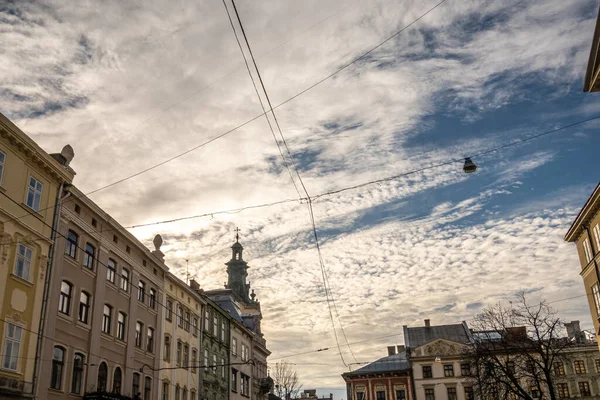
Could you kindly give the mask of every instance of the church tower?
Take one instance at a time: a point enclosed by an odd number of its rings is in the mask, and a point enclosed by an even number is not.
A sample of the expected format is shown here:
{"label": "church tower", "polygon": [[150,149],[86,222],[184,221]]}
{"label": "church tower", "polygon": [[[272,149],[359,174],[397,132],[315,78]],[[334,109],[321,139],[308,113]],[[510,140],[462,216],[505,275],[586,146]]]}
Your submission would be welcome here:
{"label": "church tower", "polygon": [[229,288],[241,298],[244,303],[248,304],[253,303],[249,296],[250,284],[246,282],[248,265],[243,259],[243,247],[239,242],[239,229],[236,229],[236,241],[231,248],[232,248],[232,259],[226,263],[227,267],[228,279],[227,288]]}

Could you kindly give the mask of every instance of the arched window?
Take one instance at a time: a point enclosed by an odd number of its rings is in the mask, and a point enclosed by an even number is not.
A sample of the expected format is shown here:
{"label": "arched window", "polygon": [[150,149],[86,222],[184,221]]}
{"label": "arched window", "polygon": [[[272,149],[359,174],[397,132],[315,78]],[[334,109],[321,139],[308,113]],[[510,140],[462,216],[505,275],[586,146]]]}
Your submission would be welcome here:
{"label": "arched window", "polygon": [[105,362],[101,362],[98,368],[97,388],[99,392],[106,392],[107,390],[107,386],[108,372],[107,365]]}
{"label": "arched window", "polygon": [[116,367],[114,372],[112,389],[113,393],[121,394],[122,373],[122,372],[120,367]]}
{"label": "arched window", "polygon": [[66,315],[70,315],[70,306],[72,294],[72,290],[73,286],[67,281],[62,281],[61,286],[61,291],[59,299],[59,311]]}
{"label": "arched window", "polygon": [[119,312],[118,314],[117,329],[117,338],[121,340],[125,340],[126,330],[126,321],[127,315],[123,312]]}
{"label": "arched window", "polygon": [[139,348],[142,348],[143,336],[143,325],[140,321],[136,322],[136,331],[135,342],[135,346]]}
{"label": "arched window", "polygon": [[123,268],[121,270],[121,280],[120,285],[121,283],[121,289],[126,292],[128,292],[129,288],[129,272],[127,269]]}
{"label": "arched window", "polygon": [[184,385],[184,387],[182,391],[182,400],[188,400],[187,397],[188,391],[187,393],[187,389]]}
{"label": "arched window", "polygon": [[195,391],[196,390],[191,390],[190,393],[190,400],[197,400],[197,395]]}
{"label": "arched window", "polygon": [[144,396],[143,400],[151,400],[151,390],[152,380],[150,377],[146,377],[145,379],[144,392]]}
{"label": "arched window", "polygon": [[139,394],[140,394],[140,377],[139,373],[135,373],[133,374],[132,387],[132,396],[134,397]]}
{"label": "arched window", "polygon": [[103,333],[110,334],[111,330],[112,316],[112,308],[110,305],[106,304],[104,306],[103,314],[102,331]]}
{"label": "arched window", "polygon": [[93,271],[94,265],[95,251],[95,247],[89,243],[86,243],[84,257],[83,261],[83,265],[87,268]]}
{"label": "arched window", "polygon": [[151,353],[155,352],[154,351],[154,329],[150,327],[148,327],[147,332],[147,337],[146,350]]}
{"label": "arched window", "polygon": [[81,323],[88,324],[89,317],[90,301],[90,295],[84,291],[81,291],[80,296],[79,310],[78,319]]}
{"label": "arched window", "polygon": [[109,259],[107,263],[107,280],[112,283],[115,283],[116,263],[113,259]]}
{"label": "arched window", "polygon": [[79,353],[75,353],[73,363],[71,392],[75,394],[80,394],[82,386],[83,380],[84,360],[84,356]]}
{"label": "arched window", "polygon": [[150,308],[155,309],[156,305],[156,291],[154,288],[150,288],[149,295],[149,304]]}
{"label": "arched window", "polygon": [[78,236],[74,231],[70,230],[68,232],[66,247],[66,254],[73,258],[76,258],[76,254],[78,243]]}
{"label": "arched window", "polygon": [[180,400],[180,388],[179,384],[176,384],[175,391],[175,400]]}
{"label": "arched window", "polygon": [[165,316],[166,320],[171,321],[172,319],[172,310],[173,304],[171,300],[167,300],[166,303],[166,311]]}
{"label": "arched window", "polygon": [[51,381],[50,385],[52,389],[62,390],[62,379],[65,353],[65,349],[61,347],[58,346],[54,347],[53,356],[52,366]]}
{"label": "arched window", "polygon": [[145,282],[144,282],[140,280],[138,284],[138,300],[143,303],[145,302],[145,286],[146,288]]}
{"label": "arched window", "polygon": [[164,341],[164,353],[163,357],[165,361],[170,361],[171,351],[171,343],[170,336],[166,335],[165,334]]}

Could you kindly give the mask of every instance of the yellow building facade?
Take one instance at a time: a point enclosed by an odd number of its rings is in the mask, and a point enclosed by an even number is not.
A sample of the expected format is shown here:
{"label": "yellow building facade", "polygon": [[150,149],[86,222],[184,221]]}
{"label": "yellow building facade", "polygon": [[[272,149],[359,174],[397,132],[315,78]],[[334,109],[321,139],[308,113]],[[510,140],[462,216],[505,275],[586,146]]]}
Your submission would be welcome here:
{"label": "yellow building facade", "polygon": [[598,184],[578,215],[565,236],[565,240],[576,244],[581,267],[580,275],[582,276],[596,335],[600,334],[600,251],[600,184]]}
{"label": "yellow building facade", "polygon": [[46,275],[53,242],[53,227],[56,221],[57,201],[60,197],[63,185],[72,182],[75,172],[68,166],[74,154],[70,146],[65,146],[60,154],[48,154],[6,117],[0,113],[0,282],[0,338],[2,347],[0,365],[0,398],[31,398],[35,378],[35,370],[39,358],[37,352],[40,327],[40,318],[45,297]]}

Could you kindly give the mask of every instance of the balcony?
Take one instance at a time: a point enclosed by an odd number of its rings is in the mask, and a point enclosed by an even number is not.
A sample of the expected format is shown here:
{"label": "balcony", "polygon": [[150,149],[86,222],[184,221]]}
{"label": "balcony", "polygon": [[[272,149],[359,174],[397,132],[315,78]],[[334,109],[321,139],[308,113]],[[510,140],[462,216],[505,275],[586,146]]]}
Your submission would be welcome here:
{"label": "balcony", "polygon": [[19,380],[7,377],[0,377],[0,391],[5,393],[9,392],[12,393],[29,394],[33,394],[33,385],[31,382],[19,381]]}

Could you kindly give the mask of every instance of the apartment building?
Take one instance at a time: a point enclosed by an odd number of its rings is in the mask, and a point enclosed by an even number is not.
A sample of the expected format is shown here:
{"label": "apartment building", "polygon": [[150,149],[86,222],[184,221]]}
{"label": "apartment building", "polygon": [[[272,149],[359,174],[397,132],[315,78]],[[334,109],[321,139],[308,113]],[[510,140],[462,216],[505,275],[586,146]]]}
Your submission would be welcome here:
{"label": "apartment building", "polygon": [[228,312],[223,309],[217,304],[205,296],[206,305],[204,309],[204,317],[201,347],[202,351],[202,356],[201,383],[203,398],[207,400],[228,400],[229,396],[229,388],[230,366],[229,356],[230,352],[230,329],[231,318]]}
{"label": "apartment building", "polygon": [[43,343],[40,363],[42,372],[38,377],[37,397],[45,399],[79,398],[109,392],[131,397],[138,395],[145,400],[156,400],[159,391],[160,341],[162,334],[164,306],[161,302],[165,276],[168,272],[161,249],[162,239],[158,234],[154,239],[155,251],[150,251],[142,243],[75,187],[71,187],[63,198],[54,259],[51,275]]}
{"label": "apartment building", "polygon": [[60,154],[48,154],[6,117],[0,113],[0,282],[0,336],[1,340],[0,389],[0,398],[31,398],[34,388],[39,346],[40,317],[44,302],[46,277],[54,239],[53,229],[63,186],[72,182],[75,173],[69,165],[74,156],[72,147],[66,145]]}
{"label": "apartment building", "polygon": [[600,184],[598,184],[579,213],[566,234],[564,239],[568,242],[575,243],[579,257],[582,278],[587,296],[588,303],[593,322],[596,335],[600,335],[600,263]]}
{"label": "apartment building", "polygon": [[202,392],[200,384],[201,344],[201,317],[206,306],[206,302],[199,292],[199,284],[192,279],[188,285],[169,272],[165,276],[164,303],[166,307],[163,320],[163,334],[161,350],[161,370],[160,375],[162,400],[200,400]]}

